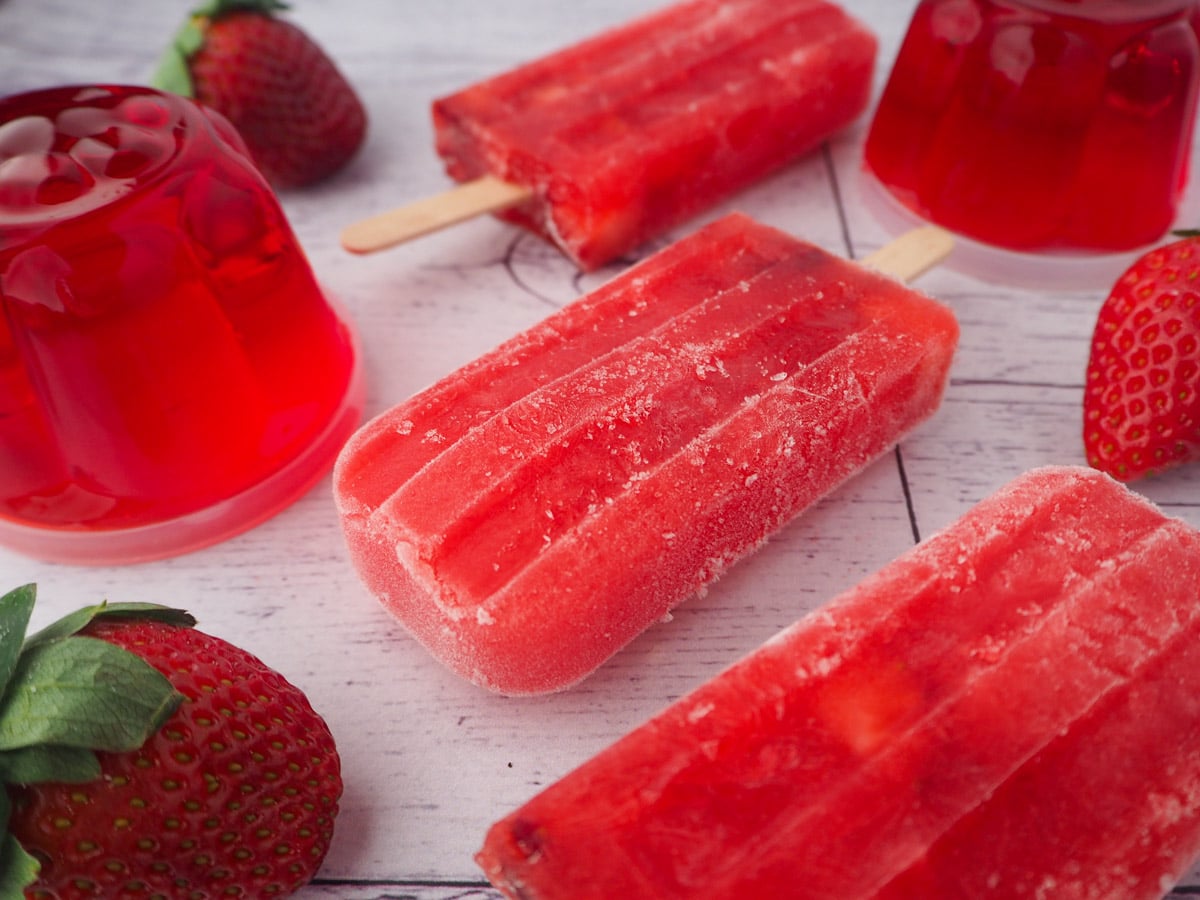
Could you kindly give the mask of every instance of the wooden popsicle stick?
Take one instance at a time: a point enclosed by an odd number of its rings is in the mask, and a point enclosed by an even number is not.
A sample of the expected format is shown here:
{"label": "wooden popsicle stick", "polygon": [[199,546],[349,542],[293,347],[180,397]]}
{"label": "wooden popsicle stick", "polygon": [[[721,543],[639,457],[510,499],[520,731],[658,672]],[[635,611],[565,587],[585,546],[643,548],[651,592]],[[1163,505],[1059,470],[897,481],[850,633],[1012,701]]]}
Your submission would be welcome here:
{"label": "wooden popsicle stick", "polygon": [[[341,235],[342,246],[348,251],[363,254],[375,252],[455,224],[489,213],[497,212],[527,200],[532,193],[529,188],[506,182],[492,175],[486,175],[435,195],[360,221],[345,228]],[[953,246],[952,235],[937,226],[923,226],[903,234],[861,261],[865,265],[906,282],[913,280],[946,258]]]}
{"label": "wooden popsicle stick", "polygon": [[904,282],[910,282],[945,259],[953,248],[953,238],[949,232],[937,226],[930,225],[916,228],[903,234],[859,262],[864,265],[894,277]]}
{"label": "wooden popsicle stick", "polygon": [[502,210],[528,199],[532,193],[529,188],[512,184],[489,174],[478,179],[460,184],[444,192],[366,219],[346,227],[341,234],[342,247],[351,252],[364,254],[384,249],[420,236],[481,215]]}

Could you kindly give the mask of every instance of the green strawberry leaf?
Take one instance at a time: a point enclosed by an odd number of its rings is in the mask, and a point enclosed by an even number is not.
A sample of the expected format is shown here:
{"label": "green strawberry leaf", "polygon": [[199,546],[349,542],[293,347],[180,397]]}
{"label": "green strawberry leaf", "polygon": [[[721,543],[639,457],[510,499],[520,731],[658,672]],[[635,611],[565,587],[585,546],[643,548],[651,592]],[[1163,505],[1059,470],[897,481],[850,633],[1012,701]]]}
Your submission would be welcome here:
{"label": "green strawberry leaf", "polygon": [[24,898],[24,889],[35,881],[40,870],[40,865],[36,859],[26,852],[19,842],[8,833],[8,823],[11,812],[11,803],[6,791],[0,790],[0,898]]}
{"label": "green strawberry leaf", "polygon": [[196,92],[189,61],[204,46],[207,23],[228,13],[240,11],[253,12],[268,16],[289,9],[289,5],[279,0],[208,0],[193,10],[184,23],[177,31],[159,59],[149,83],[158,89],[194,99]]}
{"label": "green strawberry leaf", "polygon": [[189,65],[190,60],[204,43],[204,32],[202,23],[194,18],[189,18],[179,29],[168,46],[163,52],[149,83],[160,90],[190,98],[195,97],[195,88]]}
{"label": "green strawberry leaf", "polygon": [[195,92],[194,85],[186,57],[181,54],[177,44],[172,43],[162,54],[150,79],[150,84],[162,91],[188,98],[194,98]]}
{"label": "green strawberry leaf", "polygon": [[102,774],[99,762],[94,752],[89,749],[57,746],[43,746],[0,752],[0,783],[26,785],[47,782],[58,782],[80,784],[95,780]]}
{"label": "green strawberry leaf", "polygon": [[21,898],[38,877],[40,865],[7,830],[12,805],[6,785],[24,785],[47,781],[85,783],[102,775],[96,751],[127,752],[141,747],[179,707],[184,698],[161,673],[136,654],[100,639],[78,634],[95,620],[148,619],[191,628],[196,622],[188,613],[151,603],[100,604],[72,613],[29,637],[25,637],[36,594],[35,585],[26,585],[0,597],[0,898]]}
{"label": "green strawberry leaf", "polygon": [[196,623],[195,617],[184,611],[152,603],[110,603],[106,602],[78,610],[67,615],[26,639],[24,647],[28,649],[38,644],[71,636],[82,630],[93,621],[100,619],[128,619],[133,618],[162,622],[182,627],[193,627]]}
{"label": "green strawberry leaf", "polygon": [[17,664],[36,597],[36,586],[31,584],[17,588],[0,597],[0,694],[1,696]]}
{"label": "green strawberry leaf", "polygon": [[184,699],[163,675],[136,655],[104,641],[82,636],[75,636],[35,644],[23,653],[0,705],[0,750],[12,750],[46,744],[122,752],[139,748],[166,720]]}

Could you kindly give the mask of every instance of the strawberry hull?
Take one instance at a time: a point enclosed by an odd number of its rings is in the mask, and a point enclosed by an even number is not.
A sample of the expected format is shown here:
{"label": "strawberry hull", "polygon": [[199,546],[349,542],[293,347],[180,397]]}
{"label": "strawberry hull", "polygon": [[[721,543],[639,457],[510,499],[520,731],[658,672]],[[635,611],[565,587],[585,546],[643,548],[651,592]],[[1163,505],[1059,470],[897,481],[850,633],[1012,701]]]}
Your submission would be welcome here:
{"label": "strawberry hull", "polygon": [[335,470],[335,492],[352,558],[369,588],[438,658],[464,677],[502,693],[539,693],[568,687],[764,541],[772,532],[884,451],[938,407],[958,331],[949,310],[898,284],[735,214],[668,249],[363,427],[344,449]]}
{"label": "strawberry hull", "polygon": [[451,177],[461,182],[489,174],[531,189],[534,199],[504,215],[546,237],[584,269],[597,268],[806,153],[857,118],[869,100],[876,48],[875,36],[834,4],[816,0],[693,0],[671,6],[439,100],[433,106],[437,148]]}
{"label": "strawberry hull", "polygon": [[790,896],[795,897],[1033,896],[1035,887],[1057,884],[1063,894],[1144,897],[1159,897],[1200,851],[1200,756],[1176,735],[1200,728],[1196,650],[1200,619],[1200,534],[1090,469],[1054,468],[1031,472],[979,505],[958,522],[814,613],[541,793],[491,829],[477,860],[495,885],[519,898]]}

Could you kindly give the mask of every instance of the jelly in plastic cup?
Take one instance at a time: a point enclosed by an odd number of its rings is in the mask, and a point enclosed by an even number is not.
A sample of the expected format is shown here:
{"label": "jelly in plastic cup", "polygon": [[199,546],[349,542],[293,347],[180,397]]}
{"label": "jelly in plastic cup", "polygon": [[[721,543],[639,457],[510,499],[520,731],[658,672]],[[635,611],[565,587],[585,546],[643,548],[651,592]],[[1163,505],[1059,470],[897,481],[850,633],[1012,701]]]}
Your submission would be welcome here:
{"label": "jelly in plastic cup", "polygon": [[1197,0],[925,0],[917,7],[869,131],[865,152],[866,169],[909,211],[987,245],[1034,253],[1098,254],[1125,251],[1157,241],[1171,227],[1187,177],[1200,73]]}
{"label": "jelly in plastic cup", "polygon": [[259,523],[296,499],[324,474],[361,415],[362,395],[355,335],[319,287],[277,201],[234,130],[223,118],[181,98],[138,87],[87,86],[58,88],[0,99],[0,543],[34,556],[76,563],[129,562],[172,555],[216,542]]}

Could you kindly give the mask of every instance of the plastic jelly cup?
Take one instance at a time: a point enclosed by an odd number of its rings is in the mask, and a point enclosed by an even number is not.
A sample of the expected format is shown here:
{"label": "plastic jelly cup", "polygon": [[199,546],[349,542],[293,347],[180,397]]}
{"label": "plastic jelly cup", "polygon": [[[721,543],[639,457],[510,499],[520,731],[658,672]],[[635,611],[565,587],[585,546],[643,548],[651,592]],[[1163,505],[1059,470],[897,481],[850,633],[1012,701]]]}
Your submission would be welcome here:
{"label": "plastic jelly cup", "polygon": [[873,120],[865,147],[865,169],[908,211],[986,245],[1034,254],[1101,254],[1127,252],[1160,239],[1173,223],[1187,178],[1200,74],[1197,0],[923,0],[916,9]]}
{"label": "plastic jelly cup", "polygon": [[320,479],[361,417],[362,391],[355,336],[320,289],[274,195],[226,120],[182,98],[135,86],[61,87],[0,100],[0,543],[33,556],[74,563],[125,563],[173,555],[211,544],[251,527],[281,510]]}

